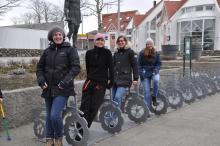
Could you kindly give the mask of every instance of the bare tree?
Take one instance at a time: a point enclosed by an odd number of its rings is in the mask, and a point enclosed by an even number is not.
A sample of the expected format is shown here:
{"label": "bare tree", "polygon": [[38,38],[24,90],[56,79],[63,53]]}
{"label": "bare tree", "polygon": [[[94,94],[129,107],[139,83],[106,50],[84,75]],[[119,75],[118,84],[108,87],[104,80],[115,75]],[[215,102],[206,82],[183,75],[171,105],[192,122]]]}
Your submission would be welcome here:
{"label": "bare tree", "polygon": [[22,23],[23,22],[25,24],[32,24],[34,22],[34,18],[33,13],[28,12],[24,14],[21,16]]}
{"label": "bare tree", "polygon": [[[95,15],[98,19],[98,31],[101,31],[102,30],[101,15],[104,8],[110,5],[111,6],[116,6],[118,1],[119,0],[93,0],[93,1],[92,3],[91,0],[90,1],[90,2],[86,1],[86,3],[84,5],[84,10],[87,12],[84,12],[88,14],[86,15]],[[121,3],[121,0],[120,1]]]}
{"label": "bare tree", "polygon": [[43,18],[42,13],[43,13],[43,9],[42,5],[43,7],[43,2],[39,0],[32,0],[30,4],[29,3],[28,8],[32,10],[35,18],[36,18],[37,22],[40,23],[41,23],[41,22]]}
{"label": "bare tree", "polygon": [[11,8],[18,7],[21,1],[22,0],[0,0],[0,15],[2,15],[10,10]]}
{"label": "bare tree", "polygon": [[[53,3],[42,0],[31,0],[29,4],[26,7],[31,11],[33,12],[28,12],[29,14],[32,13],[32,17],[31,20],[35,19],[34,20],[34,22],[39,23],[45,22],[47,23],[52,21],[56,21],[55,22],[63,20],[63,9],[59,6],[53,4]],[[22,16],[22,19],[25,21],[27,17],[27,14],[26,17]]]}
{"label": "bare tree", "polygon": [[64,15],[64,12],[60,7],[56,5],[52,5],[50,16],[50,20],[55,22],[62,21],[63,21],[64,17],[63,13]]}
{"label": "bare tree", "polygon": [[49,19],[49,18],[51,7],[52,4],[50,2],[42,1],[42,9],[44,17],[45,22],[48,23]]}

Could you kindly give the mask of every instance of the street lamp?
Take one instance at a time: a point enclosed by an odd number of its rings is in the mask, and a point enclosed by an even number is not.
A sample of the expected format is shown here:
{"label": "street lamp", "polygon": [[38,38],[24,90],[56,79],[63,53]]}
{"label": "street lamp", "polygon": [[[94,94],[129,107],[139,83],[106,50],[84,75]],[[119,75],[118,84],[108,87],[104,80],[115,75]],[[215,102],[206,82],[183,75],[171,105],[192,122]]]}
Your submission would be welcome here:
{"label": "street lamp", "polygon": [[118,0],[118,37],[120,34],[120,0]]}

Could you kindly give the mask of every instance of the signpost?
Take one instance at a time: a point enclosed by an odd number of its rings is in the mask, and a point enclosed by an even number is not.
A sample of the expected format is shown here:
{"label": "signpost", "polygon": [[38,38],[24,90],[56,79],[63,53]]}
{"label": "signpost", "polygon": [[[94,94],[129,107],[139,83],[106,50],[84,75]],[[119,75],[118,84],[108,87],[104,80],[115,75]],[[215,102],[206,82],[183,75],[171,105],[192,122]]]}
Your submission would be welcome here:
{"label": "signpost", "polygon": [[192,38],[190,36],[186,36],[185,38],[184,36],[184,43],[183,58],[183,76],[185,76],[186,72],[186,60],[189,60],[189,69],[190,75],[191,77],[192,63]]}

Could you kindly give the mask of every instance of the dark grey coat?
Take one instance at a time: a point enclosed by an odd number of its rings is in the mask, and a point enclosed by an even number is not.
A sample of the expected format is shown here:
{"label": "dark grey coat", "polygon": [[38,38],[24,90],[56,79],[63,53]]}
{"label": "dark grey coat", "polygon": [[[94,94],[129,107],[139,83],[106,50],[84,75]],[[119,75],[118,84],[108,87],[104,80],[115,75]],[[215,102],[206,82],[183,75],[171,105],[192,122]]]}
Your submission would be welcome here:
{"label": "dark grey coat", "polygon": [[[37,70],[36,72],[38,84],[42,87],[46,81],[48,88],[44,89],[42,93],[42,97],[46,98],[50,97],[63,96],[68,96],[75,95],[74,88],[74,78],[79,74],[80,70],[80,63],[78,55],[76,48],[71,47],[69,43],[65,42],[58,46],[54,44],[50,45],[43,53],[37,65]],[[64,88],[65,89],[59,89],[58,84],[62,81]]]}
{"label": "dark grey coat", "polygon": [[113,59],[114,65],[114,85],[119,86],[126,87],[130,87],[132,83],[132,72],[133,74],[133,80],[138,80],[138,73],[137,58],[133,50],[129,48],[124,48],[126,49],[119,49],[116,53],[115,51]]}

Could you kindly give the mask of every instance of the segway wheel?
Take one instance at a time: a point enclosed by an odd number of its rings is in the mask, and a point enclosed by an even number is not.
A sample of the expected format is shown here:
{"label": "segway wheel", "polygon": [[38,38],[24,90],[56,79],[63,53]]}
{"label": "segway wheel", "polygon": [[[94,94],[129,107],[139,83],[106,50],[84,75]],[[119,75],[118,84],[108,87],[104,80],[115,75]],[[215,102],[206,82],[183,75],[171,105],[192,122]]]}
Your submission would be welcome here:
{"label": "segway wheel", "polygon": [[86,120],[78,115],[67,116],[66,121],[64,127],[64,133],[67,143],[76,146],[86,146],[89,138],[89,132]]}
{"label": "segway wheel", "polygon": [[138,98],[134,97],[132,99],[128,101],[127,109],[126,109],[128,116],[128,117],[130,120],[135,122],[136,123],[142,123],[146,121],[149,114],[149,111],[146,105],[143,100],[140,99],[142,98]]}
{"label": "segway wheel", "polygon": [[45,117],[39,117],[39,119],[35,120],[34,123],[33,127],[34,133],[37,138],[41,139],[45,137],[45,132],[46,134],[45,129],[45,119],[44,121]]}
{"label": "segway wheel", "polygon": [[183,99],[184,97],[184,102],[188,104],[195,102],[195,100],[197,96],[194,86],[190,85],[188,86],[184,86],[186,87],[181,88]]}
{"label": "segway wheel", "polygon": [[106,131],[107,131],[112,134],[120,132],[122,130],[122,126],[124,122],[122,116],[121,117],[121,112],[119,108],[118,108],[112,104],[108,104],[108,105],[103,106],[100,111],[99,119],[101,123],[101,127]]}
{"label": "segway wheel", "polygon": [[156,100],[157,101],[157,105],[155,107],[151,102],[151,106],[152,112],[156,114],[157,115],[165,114],[167,112],[168,104],[168,103],[165,96],[163,94],[159,93],[158,92],[158,96]]}
{"label": "segway wheel", "polygon": [[183,99],[182,94],[181,92],[174,88],[168,88],[164,91],[166,91],[166,97],[169,103],[169,106],[174,109],[181,108],[183,104]]}

